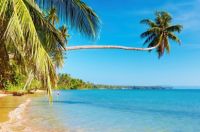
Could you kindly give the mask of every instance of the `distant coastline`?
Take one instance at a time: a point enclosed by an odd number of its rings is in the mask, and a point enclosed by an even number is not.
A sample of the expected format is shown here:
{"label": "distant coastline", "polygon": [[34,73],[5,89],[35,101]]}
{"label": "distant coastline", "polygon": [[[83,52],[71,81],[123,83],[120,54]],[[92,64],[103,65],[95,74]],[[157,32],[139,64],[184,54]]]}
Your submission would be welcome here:
{"label": "distant coastline", "polygon": [[146,90],[151,89],[173,89],[173,87],[167,86],[134,86],[120,85],[106,85],[98,84],[97,83],[96,88],[101,89],[131,89],[129,90],[134,89],[141,90],[139,89],[143,90],[148,89]]}
{"label": "distant coastline", "polygon": [[101,84],[97,84],[89,82],[86,82],[81,79],[74,78],[69,75],[69,74],[64,73],[57,75],[59,76],[58,87],[57,89],[59,90],[72,89],[171,89],[174,87],[168,86],[139,86],[123,85],[115,85]]}

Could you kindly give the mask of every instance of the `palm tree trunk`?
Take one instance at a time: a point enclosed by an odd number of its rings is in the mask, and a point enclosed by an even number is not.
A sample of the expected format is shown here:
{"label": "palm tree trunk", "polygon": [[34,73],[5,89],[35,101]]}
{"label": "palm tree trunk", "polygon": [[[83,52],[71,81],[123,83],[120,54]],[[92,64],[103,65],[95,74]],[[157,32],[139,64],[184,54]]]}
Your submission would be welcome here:
{"label": "palm tree trunk", "polygon": [[29,73],[26,83],[23,89],[24,90],[26,90],[30,85],[34,77],[32,70],[29,72]]}
{"label": "palm tree trunk", "polygon": [[157,45],[152,47],[146,48],[142,48],[130,47],[124,46],[110,45],[90,45],[76,46],[70,46],[65,48],[66,51],[75,50],[90,49],[116,49],[127,50],[142,51],[150,51],[157,48],[159,45],[158,43]]}

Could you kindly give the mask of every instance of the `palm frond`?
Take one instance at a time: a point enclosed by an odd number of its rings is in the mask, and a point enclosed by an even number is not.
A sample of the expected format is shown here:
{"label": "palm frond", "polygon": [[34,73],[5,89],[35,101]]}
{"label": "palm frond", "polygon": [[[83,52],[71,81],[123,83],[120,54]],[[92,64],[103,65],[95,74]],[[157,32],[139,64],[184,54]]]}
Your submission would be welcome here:
{"label": "palm frond", "polygon": [[166,31],[171,32],[176,32],[180,33],[183,27],[182,25],[173,25],[168,27],[167,26]]}
{"label": "palm frond", "polygon": [[181,44],[181,42],[179,38],[174,34],[170,32],[169,34],[168,32],[168,35],[169,39],[170,39],[180,44]]}
{"label": "palm frond", "polygon": [[48,21],[52,23],[54,26],[56,22],[57,24],[59,21],[59,19],[57,15],[57,11],[55,7],[54,7],[52,8],[51,8],[49,12],[47,17]]}
{"label": "palm frond", "polygon": [[8,10],[9,4],[10,6],[10,1],[8,0],[1,0],[0,3],[0,13],[1,19],[0,19],[2,22],[5,18],[6,13]]}
{"label": "palm frond", "polygon": [[141,24],[145,24],[151,27],[156,27],[158,25],[156,23],[149,19],[144,19],[140,21]]}
{"label": "palm frond", "polygon": [[170,14],[164,11],[157,11],[155,14],[156,18],[155,21],[157,25],[164,26],[170,26],[167,24],[171,23],[172,18]]}
{"label": "palm frond", "polygon": [[9,0],[8,4],[12,4],[13,10],[12,14],[9,20],[7,28],[4,34],[4,40],[8,43],[12,42],[21,55],[27,60],[29,68],[34,70],[34,75],[37,76],[42,76],[44,81],[44,85],[50,96],[51,94],[51,88],[56,86],[57,76],[54,68],[51,59],[45,49],[44,49],[42,44],[38,36],[36,29],[29,11],[26,5],[23,0]]}
{"label": "palm frond", "polygon": [[44,14],[40,11],[39,7],[33,2],[25,0],[24,1],[29,11],[36,28],[37,33],[39,34],[40,40],[42,40],[42,43],[46,45],[45,47],[48,47],[50,51],[51,49],[57,45],[60,45],[64,50],[65,48],[65,39],[51,23],[49,23],[47,19],[46,20]]}
{"label": "palm frond", "polygon": [[150,42],[155,39],[156,35],[157,34],[153,34],[147,38],[144,43],[144,45]]}
{"label": "palm frond", "polygon": [[159,37],[155,37],[148,45],[148,47],[152,47],[156,46],[159,42]]}
{"label": "palm frond", "polygon": [[36,0],[40,7],[44,9],[49,9],[53,7],[57,8],[60,18],[67,22],[70,26],[78,31],[84,35],[85,35],[93,39],[98,37],[99,28],[100,26],[100,22],[99,18],[92,9],[83,2],[84,1],[78,0]]}
{"label": "palm frond", "polygon": [[154,27],[147,30],[147,31],[141,34],[141,38],[144,38],[152,35],[153,34],[159,34],[161,31],[162,30],[158,27]]}
{"label": "palm frond", "polygon": [[64,25],[59,28],[61,34],[65,39],[66,46],[68,41],[67,38],[71,37],[70,36],[68,33],[68,30],[66,26]]}
{"label": "palm frond", "polygon": [[162,11],[160,12],[162,17],[163,23],[166,27],[167,25],[168,27],[169,23],[171,23],[172,18],[170,14],[168,12]]}
{"label": "palm frond", "polygon": [[62,68],[64,63],[64,57],[63,52],[58,49],[54,51],[52,56],[52,60],[55,66],[59,68]]}

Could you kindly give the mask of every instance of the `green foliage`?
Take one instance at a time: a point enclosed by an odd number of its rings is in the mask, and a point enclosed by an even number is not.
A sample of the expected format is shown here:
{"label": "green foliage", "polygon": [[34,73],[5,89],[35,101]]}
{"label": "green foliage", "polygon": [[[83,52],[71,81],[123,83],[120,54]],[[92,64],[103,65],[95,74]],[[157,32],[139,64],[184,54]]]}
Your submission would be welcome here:
{"label": "green foliage", "polygon": [[13,92],[19,91],[23,91],[24,83],[22,83],[15,85],[17,84],[13,84],[9,82],[8,82],[5,89],[8,91]]}
{"label": "green foliage", "polygon": [[33,90],[42,89],[42,85],[40,81],[36,79],[34,79],[31,83],[30,88],[29,86],[28,90]]}
{"label": "green foliage", "polygon": [[5,87],[4,89],[11,92],[21,91],[25,91],[32,90],[40,89],[42,88],[41,81],[37,80],[38,79],[33,79],[33,81],[32,81],[30,86],[26,89],[24,89],[24,88],[27,78],[25,75],[18,73],[17,72],[14,76],[14,80],[12,82],[8,80],[4,81],[4,85]]}
{"label": "green foliage", "polygon": [[[65,15],[65,19],[71,27],[76,29],[83,34],[93,39],[98,37],[98,34],[100,22],[98,17],[93,10],[80,0],[15,0],[0,0],[0,77],[0,88],[4,88],[8,90],[22,90],[26,84],[30,84],[30,89],[41,88],[41,87],[47,89],[48,94],[51,96],[52,88],[55,88],[58,80],[58,89],[66,88],[71,89],[94,88],[99,86],[84,81],[80,79],[76,79],[67,74],[59,74],[59,82],[56,73],[56,68],[61,67],[64,62],[64,56],[63,52],[67,43],[67,39],[69,36],[67,32],[67,28],[63,25],[59,30],[54,25],[61,17],[61,21],[64,13]],[[170,51],[168,39],[170,39],[176,42],[180,43],[180,40],[175,36],[174,32],[180,32],[183,26],[179,25],[171,25],[171,16],[165,12],[157,12],[155,22],[146,19],[141,22],[146,24],[151,28],[140,36],[143,37],[147,37],[145,43],[149,43],[149,47],[152,47],[158,44],[157,50],[160,58],[162,56],[165,50]],[[42,9],[51,9],[47,16],[43,13],[36,3],[37,1]],[[26,83],[26,79],[30,81],[31,83]],[[56,10],[58,10],[59,17],[57,17],[57,13]]]}
{"label": "green foliage", "polygon": [[[10,64],[14,60],[22,73],[22,70],[25,76],[29,71],[33,71],[34,77],[39,80],[43,83],[43,87],[47,89],[49,95],[51,95],[51,88],[56,86],[57,81],[57,77],[53,62],[51,58],[54,55],[50,54],[52,50],[47,49],[45,45],[49,44],[54,45],[58,47],[63,48],[63,47],[57,45],[63,45],[64,40],[60,32],[52,25],[48,22],[43,14],[34,1],[30,0],[0,0],[0,18],[1,16],[0,23],[1,23],[0,28],[4,28],[3,29],[0,34],[1,47],[5,47],[4,52],[6,56],[12,55],[12,59],[10,56],[7,60]],[[11,73],[10,77],[6,81],[6,85],[12,88],[17,85],[19,77],[17,76],[13,78]],[[52,41],[48,43],[46,42],[51,38],[55,38],[56,41]],[[49,36],[42,39],[43,33]],[[16,70],[9,69],[11,72]],[[10,86],[10,82],[12,85],[14,86]],[[4,60],[0,59],[2,61]]]}
{"label": "green foliage", "polygon": [[5,85],[3,86],[5,86],[5,90],[13,92],[14,91],[19,91],[23,90],[23,88],[25,84],[24,78],[25,79],[24,75],[20,74],[15,74],[14,76],[14,80],[12,82],[8,80],[5,81]]}
{"label": "green foliage", "polygon": [[[98,34],[100,26],[100,22],[99,18],[92,8],[89,7],[86,3],[81,0],[36,0],[36,1],[41,9],[48,10],[52,8],[53,8],[57,9],[59,17],[63,21],[67,23],[73,28],[80,32],[81,34],[93,39],[96,39],[98,36]],[[53,10],[50,14],[54,14]]]}
{"label": "green foliage", "polygon": [[[58,22],[58,19],[56,9],[58,9],[60,13],[62,7],[62,13],[66,14],[67,22],[69,21],[71,26],[87,36],[94,38],[96,38],[98,30],[99,24],[99,20],[94,11],[90,8],[83,2],[79,0],[74,1],[74,0],[60,1],[56,3],[52,1],[46,0],[40,0],[36,1],[39,3],[42,1],[48,5],[51,3],[51,6],[45,9],[51,9],[47,16],[44,14],[34,0],[0,0],[0,67],[1,65],[0,74],[0,88],[12,89],[18,89],[22,88],[20,82],[24,83],[20,77],[22,75],[26,77],[24,80],[32,81],[32,74],[35,77],[30,87],[41,87],[46,88],[49,95],[51,95],[52,88],[56,87],[57,81],[56,68],[62,66],[64,58],[63,51],[67,42],[66,38],[70,35],[67,34],[67,28],[63,26],[60,30],[55,27],[55,22]],[[10,68],[11,61],[15,61],[17,66],[21,74],[15,73],[16,69]],[[27,79],[28,75],[30,75]]]}
{"label": "green foliage", "polygon": [[142,38],[146,38],[144,44],[148,44],[148,47],[153,47],[158,45],[157,50],[157,51],[159,58],[164,55],[165,50],[166,50],[168,54],[170,52],[170,48],[169,39],[180,44],[181,41],[180,40],[173,32],[180,33],[183,27],[181,27],[183,26],[178,24],[176,25],[172,25],[172,18],[170,14],[166,12],[160,11],[162,12],[156,12],[155,15],[156,16],[154,21],[149,19],[144,19],[140,22],[143,24],[146,24],[149,28],[143,33],[141,35]]}
{"label": "green foliage", "polygon": [[57,89],[81,89],[88,88],[86,89],[90,88],[94,88],[94,84],[87,82],[82,81],[84,80],[72,78],[69,74],[59,74],[58,77],[59,78],[58,83]]}
{"label": "green foliage", "polygon": [[59,74],[58,77],[59,75],[58,85],[57,89],[98,89],[102,88],[111,89],[128,88],[132,88],[134,86],[115,85],[111,85],[99,84],[95,84],[88,82],[86,82],[80,79],[73,78],[68,74]]}

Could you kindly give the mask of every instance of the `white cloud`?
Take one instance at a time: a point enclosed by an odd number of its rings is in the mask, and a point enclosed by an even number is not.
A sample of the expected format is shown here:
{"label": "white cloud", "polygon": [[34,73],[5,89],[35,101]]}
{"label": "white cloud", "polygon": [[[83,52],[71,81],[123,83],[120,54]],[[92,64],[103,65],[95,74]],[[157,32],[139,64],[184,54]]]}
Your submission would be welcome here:
{"label": "white cloud", "polygon": [[193,0],[188,2],[182,3],[176,3],[178,4],[173,3],[165,5],[163,8],[168,10],[169,11],[173,13],[174,19],[176,22],[180,23],[184,26],[184,30],[196,31],[200,31],[200,14],[199,16],[200,10],[199,6],[200,4],[200,0]]}
{"label": "white cloud", "polygon": [[200,0],[189,0],[191,1],[181,2],[177,2],[171,3],[171,2],[161,6],[159,4],[158,7],[153,7],[155,8],[150,7],[145,9],[143,7],[143,9],[131,12],[126,12],[126,15],[130,15],[134,16],[137,15],[142,17],[146,17],[150,16],[151,17],[154,11],[158,10],[162,10],[167,11],[171,13],[174,19],[175,24],[176,23],[179,23],[183,25],[184,26],[184,30],[191,31],[200,31],[200,9],[199,4],[200,6]]}

